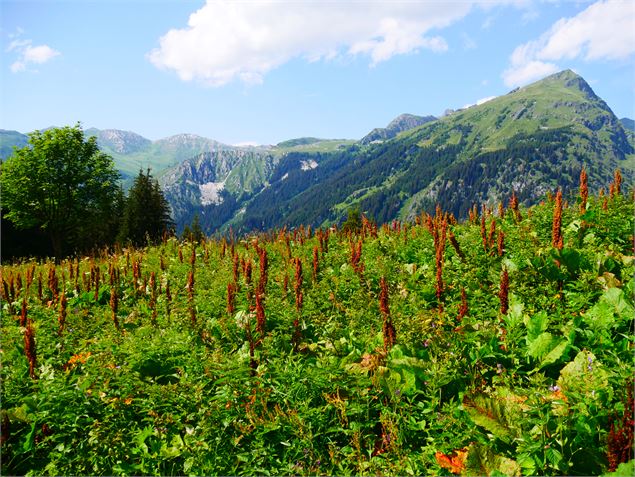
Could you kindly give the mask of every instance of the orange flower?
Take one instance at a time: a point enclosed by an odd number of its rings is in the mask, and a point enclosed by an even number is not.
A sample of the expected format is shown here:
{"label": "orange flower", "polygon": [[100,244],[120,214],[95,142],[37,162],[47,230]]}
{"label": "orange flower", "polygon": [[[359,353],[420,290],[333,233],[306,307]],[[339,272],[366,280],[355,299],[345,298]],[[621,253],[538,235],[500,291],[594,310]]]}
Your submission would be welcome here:
{"label": "orange flower", "polygon": [[435,457],[439,466],[443,468],[448,470],[454,474],[460,474],[465,471],[465,463],[467,458],[468,452],[467,448],[462,448],[464,449],[457,450],[448,455],[445,454],[439,451],[435,453]]}
{"label": "orange flower", "polygon": [[80,353],[72,356],[69,360],[67,364],[73,367],[78,363],[82,363],[82,364],[86,363],[88,359],[91,355],[93,353],[89,352],[85,352],[87,353]]}

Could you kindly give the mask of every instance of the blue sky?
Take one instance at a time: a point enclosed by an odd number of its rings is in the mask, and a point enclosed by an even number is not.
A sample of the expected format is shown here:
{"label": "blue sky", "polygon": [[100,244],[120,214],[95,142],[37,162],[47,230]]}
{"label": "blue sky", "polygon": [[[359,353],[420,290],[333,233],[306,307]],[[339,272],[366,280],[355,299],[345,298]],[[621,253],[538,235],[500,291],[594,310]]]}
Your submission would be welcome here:
{"label": "blue sky", "polygon": [[207,1],[10,1],[0,0],[0,36],[2,40],[0,128],[25,132],[54,125],[81,123],[86,127],[132,130],[152,140],[187,131],[231,144],[246,143],[270,144],[294,137],[359,138],[375,127],[383,126],[400,113],[441,115],[446,108],[460,108],[569,67],[583,76],[619,117],[635,117],[635,1],[534,1],[530,0],[440,1]]}

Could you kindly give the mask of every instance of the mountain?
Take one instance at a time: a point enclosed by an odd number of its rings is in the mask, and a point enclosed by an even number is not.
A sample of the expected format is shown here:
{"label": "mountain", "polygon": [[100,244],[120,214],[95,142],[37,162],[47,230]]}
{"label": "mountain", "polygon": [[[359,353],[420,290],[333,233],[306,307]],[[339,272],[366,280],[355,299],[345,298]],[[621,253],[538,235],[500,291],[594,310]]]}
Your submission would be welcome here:
{"label": "mountain", "polygon": [[181,134],[154,141],[149,140],[133,132],[110,129],[105,130],[87,129],[86,136],[95,135],[101,150],[113,157],[117,168],[124,176],[124,180],[135,177],[140,169],[150,168],[155,175],[166,169],[194,156],[218,147],[221,144],[214,140],[191,134]]}
{"label": "mountain", "polygon": [[[101,150],[113,157],[116,167],[123,176],[124,185],[128,185],[141,169],[150,168],[155,175],[168,168],[197,155],[222,146],[218,141],[191,134],[181,134],[158,140],[152,141],[134,132],[112,129],[101,130],[94,128],[84,130],[86,137],[95,136]],[[22,147],[27,144],[28,136],[15,131],[0,130],[0,159],[6,159],[12,154],[14,146]]]}
{"label": "mountain", "polygon": [[402,132],[410,130],[437,119],[435,116],[427,116],[423,117],[410,114],[402,114],[389,123],[386,128],[376,128],[374,129],[360,140],[360,144],[370,144],[374,142],[381,142],[393,138]]}
{"label": "mountain", "polygon": [[25,135],[16,131],[0,129],[0,160],[3,160],[11,156],[15,147],[19,148],[23,147],[27,144],[28,140],[28,136]]}
{"label": "mountain", "polygon": [[[230,222],[237,230],[302,224],[324,225],[342,220],[350,207],[357,207],[380,223],[396,218],[410,219],[423,210],[431,211],[437,203],[457,216],[465,216],[473,203],[487,203],[493,206],[499,201],[507,202],[513,190],[526,205],[540,200],[546,192],[562,186],[566,194],[576,190],[581,166],[587,167],[591,189],[606,186],[616,168],[622,169],[626,181],[631,181],[635,163],[634,147],[621,123],[602,99],[597,96],[583,78],[567,70],[482,104],[452,113],[379,144],[355,144],[327,154],[289,154],[280,161],[270,180],[270,184],[241,207],[241,213]],[[319,166],[308,171],[300,167],[312,160]]]}
{"label": "mountain", "polygon": [[99,147],[103,150],[107,150],[111,153],[126,155],[145,151],[150,148],[152,142],[149,140],[133,132],[111,129],[99,130],[95,128],[90,128],[85,131],[86,137],[96,136]]}
{"label": "mountain", "polygon": [[634,132],[635,132],[635,120],[628,118],[625,117],[620,119],[620,121],[624,128],[629,131]]}
{"label": "mountain", "polygon": [[326,140],[314,138],[297,138],[280,143],[274,146],[236,147],[217,143],[209,148],[206,152],[198,154],[159,174],[159,181],[171,206],[174,220],[179,231],[197,215],[202,229],[210,232],[227,225],[241,215],[243,207],[251,200],[270,186],[271,181],[285,180],[291,171],[290,158],[306,156],[306,160],[297,162],[297,169],[302,172],[311,171],[318,167],[318,162],[322,156],[328,156],[344,149],[353,144],[352,140]]}
{"label": "mountain", "polygon": [[[507,202],[513,190],[526,205],[539,201],[546,192],[560,186],[568,194],[576,190],[581,167],[586,166],[592,190],[607,185],[616,167],[623,171],[626,185],[631,185],[635,163],[633,121],[626,118],[619,120],[604,101],[596,95],[585,80],[570,70],[566,70],[478,105],[447,113],[441,118],[401,115],[384,128],[375,129],[359,141],[341,139],[295,138],[270,146],[236,147],[191,134],[180,134],[153,142],[129,131],[88,129],[86,135],[95,135],[102,150],[112,156],[128,184],[140,169],[150,167],[164,189],[179,231],[198,214],[202,228],[209,233],[231,227],[238,231],[305,224],[319,226],[341,221],[350,208],[356,207],[380,223],[396,218],[411,219],[423,210],[432,211],[437,203],[458,217],[465,216],[474,203],[494,205],[500,201]],[[12,144],[25,144],[27,137],[14,131],[0,131],[0,145],[4,154],[10,154]]]}

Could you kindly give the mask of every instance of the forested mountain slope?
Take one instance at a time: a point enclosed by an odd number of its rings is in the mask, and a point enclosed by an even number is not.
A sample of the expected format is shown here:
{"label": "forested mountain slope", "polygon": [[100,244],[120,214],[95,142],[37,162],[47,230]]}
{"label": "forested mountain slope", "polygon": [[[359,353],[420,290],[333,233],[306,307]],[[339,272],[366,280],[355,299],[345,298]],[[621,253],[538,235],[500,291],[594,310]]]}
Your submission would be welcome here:
{"label": "forested mountain slope", "polygon": [[397,217],[410,218],[423,209],[430,211],[438,203],[458,216],[465,216],[473,203],[488,202],[492,204],[507,198],[513,189],[523,203],[535,203],[548,191],[560,186],[566,193],[576,187],[578,175],[583,165],[587,168],[591,188],[596,189],[608,180],[616,168],[623,170],[628,184],[635,164],[633,145],[623,126],[603,100],[598,97],[581,77],[567,70],[482,104],[465,109],[401,134],[387,142],[365,146],[358,144],[334,153],[313,155],[320,167],[304,172],[298,165],[311,160],[307,155],[285,157],[279,164],[289,175],[273,174],[271,186],[252,199],[235,223],[245,229],[304,223],[317,225],[340,220],[350,207],[358,206],[363,212],[382,223]]}

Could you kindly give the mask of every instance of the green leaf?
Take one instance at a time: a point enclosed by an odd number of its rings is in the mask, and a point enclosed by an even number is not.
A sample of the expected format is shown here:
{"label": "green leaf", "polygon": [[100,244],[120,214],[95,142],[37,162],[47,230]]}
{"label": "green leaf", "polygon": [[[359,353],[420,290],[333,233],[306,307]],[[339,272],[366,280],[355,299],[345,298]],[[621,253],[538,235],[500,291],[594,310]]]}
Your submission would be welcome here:
{"label": "green leaf", "polygon": [[464,398],[463,404],[469,416],[475,424],[484,428],[496,437],[507,443],[511,443],[513,435],[506,420],[500,403],[493,399],[488,397],[478,395],[471,398]]}
{"label": "green leaf", "polygon": [[136,435],[134,440],[138,447],[138,448],[142,450],[143,454],[148,454],[148,447],[145,442],[146,439],[152,435],[153,435],[154,431],[153,427],[148,426],[143,429],[139,431]]}
{"label": "green leaf", "polygon": [[540,364],[541,368],[557,362],[559,360],[566,354],[566,352],[569,348],[569,342],[566,340],[561,340],[550,352],[543,358]]}
{"label": "green leaf", "polygon": [[559,466],[563,458],[561,453],[557,450],[552,447],[550,447],[545,450],[545,455],[547,459],[554,467],[559,468]]}
{"label": "green leaf", "polygon": [[583,320],[592,330],[596,331],[605,330],[611,328],[614,323],[614,309],[610,304],[605,301],[600,301],[585,313],[583,315]]}
{"label": "green leaf", "polygon": [[23,443],[23,449],[25,452],[29,452],[33,450],[35,447],[36,421],[32,422],[30,432],[27,434]]}
{"label": "green leaf", "polygon": [[634,309],[627,301],[623,290],[618,288],[609,288],[599,300],[612,306],[615,312],[620,318],[631,319],[634,314]]}
{"label": "green leaf", "polygon": [[635,473],[635,459],[631,459],[631,460],[625,463],[620,463],[615,471],[609,473],[603,474],[603,477],[632,477]]}
{"label": "green leaf", "polygon": [[586,264],[585,264],[581,255],[576,249],[565,248],[560,250],[556,257],[565,268],[566,268],[570,278],[576,278],[579,272],[582,268],[586,268]]}
{"label": "green leaf", "polygon": [[178,433],[172,437],[170,447],[166,447],[164,443],[161,449],[161,455],[166,458],[172,458],[180,456],[185,449],[185,445],[182,438]]}
{"label": "green leaf", "polygon": [[551,333],[547,332],[543,332],[538,336],[534,339],[528,343],[527,355],[537,360],[541,359],[551,351],[555,346],[554,342],[555,340]]}
{"label": "green leaf", "polygon": [[578,353],[572,362],[569,362],[561,371],[557,382],[562,389],[571,392],[577,392],[583,395],[588,399],[592,396],[597,396],[597,392],[609,388],[608,379],[608,374],[601,362],[597,360],[594,354],[588,351],[584,350]]}
{"label": "green leaf", "polygon": [[404,351],[398,344],[391,352],[392,359],[386,364],[390,372],[390,390],[393,394],[398,391],[403,394],[411,394],[418,389],[422,389],[427,367],[426,361],[413,357],[405,356]]}
{"label": "green leaf", "polygon": [[546,330],[549,324],[549,318],[547,313],[543,311],[536,314],[531,317],[526,319],[527,335],[527,339],[528,343],[538,337],[542,333]]}

